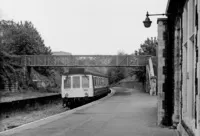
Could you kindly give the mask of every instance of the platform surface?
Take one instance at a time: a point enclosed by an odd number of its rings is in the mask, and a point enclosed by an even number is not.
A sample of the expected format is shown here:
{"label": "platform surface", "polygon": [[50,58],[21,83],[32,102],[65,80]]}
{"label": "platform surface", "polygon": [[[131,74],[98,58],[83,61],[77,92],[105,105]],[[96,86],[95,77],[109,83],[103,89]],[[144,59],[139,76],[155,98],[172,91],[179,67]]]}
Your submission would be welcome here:
{"label": "platform surface", "polygon": [[68,116],[43,125],[12,134],[12,136],[176,136],[176,131],[171,129],[165,128],[161,128],[156,125],[157,113],[157,100],[156,96],[151,96],[145,92],[139,91],[135,89],[127,89],[118,87],[114,89],[117,91],[113,96],[100,102],[97,104],[90,107],[79,110]]}

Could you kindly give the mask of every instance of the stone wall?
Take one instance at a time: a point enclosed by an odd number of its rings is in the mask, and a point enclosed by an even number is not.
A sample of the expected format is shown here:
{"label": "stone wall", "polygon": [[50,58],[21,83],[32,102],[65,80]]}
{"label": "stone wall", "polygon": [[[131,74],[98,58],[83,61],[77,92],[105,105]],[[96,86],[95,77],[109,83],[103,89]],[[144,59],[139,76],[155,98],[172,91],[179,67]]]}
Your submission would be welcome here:
{"label": "stone wall", "polygon": [[164,54],[166,47],[166,43],[165,41],[167,40],[165,36],[164,36],[167,32],[167,20],[165,19],[158,19],[158,38],[157,55],[157,63],[158,61],[157,68],[157,82],[158,98],[158,119],[157,121],[158,125],[162,125],[163,120],[164,118],[165,112],[163,102],[164,104],[165,94],[163,90],[163,85],[165,81],[166,77],[164,73],[164,67],[166,66],[165,62],[165,58],[163,54]]}
{"label": "stone wall", "polygon": [[157,56],[158,61],[157,70],[157,80],[158,100],[158,125],[171,126],[173,125],[172,117],[174,110],[174,61],[174,48],[173,50],[174,38],[170,35],[174,35],[174,28],[173,24],[169,24],[169,19],[164,18],[160,18],[159,20],[158,18],[158,37]]}
{"label": "stone wall", "polygon": [[[168,2],[167,13],[171,13],[168,16],[167,21],[162,19],[158,19],[158,40],[160,41],[158,45],[158,63],[158,68],[161,70],[158,70],[158,89],[159,93],[158,100],[158,124],[165,124],[168,119],[169,122],[171,117],[171,123],[178,131],[180,136],[200,136],[200,75],[200,37],[200,0],[184,0],[178,1],[172,0]],[[168,38],[164,39],[164,32],[168,33]],[[170,111],[170,104],[173,106]],[[166,26],[163,22],[167,22]]]}
{"label": "stone wall", "polygon": [[5,82],[4,85],[4,91],[9,91],[14,92],[18,91],[19,86],[18,83],[19,82],[15,82],[9,83],[10,82]]}
{"label": "stone wall", "polygon": [[180,29],[181,23],[180,18],[177,18],[175,22],[175,26],[174,41],[174,48],[173,46],[174,54],[174,86],[174,111],[172,121],[173,119],[173,126],[176,127],[181,120],[180,121],[181,109],[181,82],[182,84],[181,80],[182,62],[182,52],[181,35],[181,27]]}

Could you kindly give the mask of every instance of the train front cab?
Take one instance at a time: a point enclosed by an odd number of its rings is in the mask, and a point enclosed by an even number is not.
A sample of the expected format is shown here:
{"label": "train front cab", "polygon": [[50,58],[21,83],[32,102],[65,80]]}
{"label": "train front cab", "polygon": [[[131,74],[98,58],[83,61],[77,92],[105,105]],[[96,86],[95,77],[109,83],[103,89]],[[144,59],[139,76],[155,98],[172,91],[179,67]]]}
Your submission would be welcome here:
{"label": "train front cab", "polygon": [[63,106],[68,106],[75,105],[81,102],[83,102],[88,99],[86,98],[92,97],[94,96],[93,89],[92,76],[90,75],[83,75],[79,74],[81,75],[63,75],[62,78],[61,91],[63,102]]}

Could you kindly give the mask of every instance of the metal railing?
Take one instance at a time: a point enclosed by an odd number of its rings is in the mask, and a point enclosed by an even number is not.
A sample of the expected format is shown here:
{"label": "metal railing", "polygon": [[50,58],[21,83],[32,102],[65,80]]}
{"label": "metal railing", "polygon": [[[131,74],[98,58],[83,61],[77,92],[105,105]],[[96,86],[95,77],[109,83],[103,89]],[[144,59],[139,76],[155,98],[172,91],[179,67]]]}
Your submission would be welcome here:
{"label": "metal railing", "polygon": [[140,66],[144,66],[147,64],[149,56],[144,56],[124,55],[58,55],[60,56],[54,55],[22,55],[21,57],[20,55],[19,65],[24,66],[29,66],[33,67],[40,66],[48,66],[67,67],[113,67],[118,66],[125,67]]}

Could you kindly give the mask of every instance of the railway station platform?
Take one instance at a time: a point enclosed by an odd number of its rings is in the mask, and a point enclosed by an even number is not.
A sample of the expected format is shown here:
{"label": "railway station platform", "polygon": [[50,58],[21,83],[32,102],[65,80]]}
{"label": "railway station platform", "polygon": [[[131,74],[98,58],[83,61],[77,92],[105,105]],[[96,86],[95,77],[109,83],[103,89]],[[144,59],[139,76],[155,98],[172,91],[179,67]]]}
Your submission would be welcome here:
{"label": "railway station platform", "polygon": [[71,114],[63,113],[58,116],[53,116],[46,120],[42,120],[38,122],[28,126],[25,125],[18,129],[17,128],[8,131],[4,133],[0,133],[0,135],[23,136],[177,136],[176,131],[172,129],[158,127],[156,123],[157,121],[157,100],[156,96],[152,96],[140,90],[136,89],[129,89],[120,87],[116,87],[112,89],[116,92],[111,96],[100,100],[95,104],[82,108],[80,108],[74,112],[71,112]]}
{"label": "railway station platform", "polygon": [[26,91],[22,92],[12,92],[14,93],[8,92],[4,93],[0,92],[0,103],[7,103],[11,102],[24,100],[29,99],[34,99],[42,97],[45,97],[52,96],[60,94],[61,93],[53,92],[47,92],[31,91]]}

